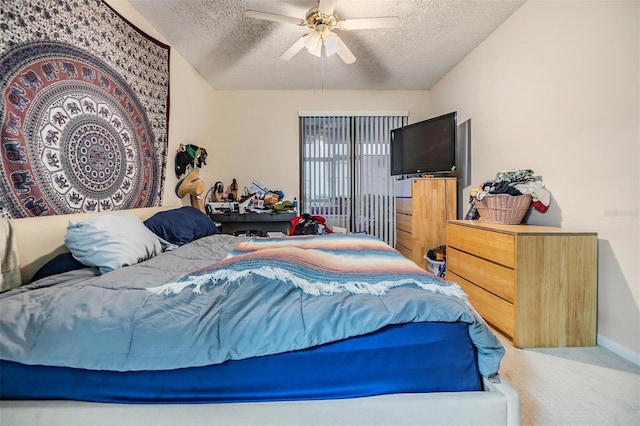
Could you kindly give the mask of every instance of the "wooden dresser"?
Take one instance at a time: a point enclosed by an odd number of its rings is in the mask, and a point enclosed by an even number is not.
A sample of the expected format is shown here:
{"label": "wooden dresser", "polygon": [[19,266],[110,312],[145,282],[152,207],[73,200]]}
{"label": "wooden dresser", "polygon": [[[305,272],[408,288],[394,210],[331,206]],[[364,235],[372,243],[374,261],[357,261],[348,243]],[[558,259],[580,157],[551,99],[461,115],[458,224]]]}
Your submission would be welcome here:
{"label": "wooden dresser", "polygon": [[396,211],[396,241],[395,248],[422,268],[426,270],[426,262],[424,256],[429,249],[446,244],[447,221],[456,218],[456,178],[415,178],[395,181]]}
{"label": "wooden dresser", "polygon": [[497,225],[474,221],[455,220],[448,223],[447,240],[447,280],[457,282],[467,293],[472,304],[485,320],[512,338],[514,347],[543,347],[592,346],[596,344],[597,276],[597,234],[592,232],[569,232],[561,228],[529,225]]}

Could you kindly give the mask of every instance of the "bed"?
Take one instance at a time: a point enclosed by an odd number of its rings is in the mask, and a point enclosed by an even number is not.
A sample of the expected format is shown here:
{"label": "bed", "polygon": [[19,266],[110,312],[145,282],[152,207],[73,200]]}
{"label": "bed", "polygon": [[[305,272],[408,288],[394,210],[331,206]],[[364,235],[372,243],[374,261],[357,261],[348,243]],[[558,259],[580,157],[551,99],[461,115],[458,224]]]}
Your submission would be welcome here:
{"label": "bed", "polygon": [[[174,208],[164,207],[96,215],[74,215],[12,220],[10,237],[15,241],[23,285],[0,294],[0,405],[2,422],[9,424],[488,424],[519,424],[519,397],[512,387],[497,374],[504,349],[485,323],[469,305],[458,287],[429,275],[376,238],[363,235],[341,235],[270,238],[250,238],[216,233],[191,207]],[[104,225],[113,229],[114,223],[126,246],[112,246],[114,236],[101,237]],[[132,251],[130,239],[146,253],[123,262],[121,253]],[[82,264],[60,269],[60,258],[69,261],[69,249]]]}

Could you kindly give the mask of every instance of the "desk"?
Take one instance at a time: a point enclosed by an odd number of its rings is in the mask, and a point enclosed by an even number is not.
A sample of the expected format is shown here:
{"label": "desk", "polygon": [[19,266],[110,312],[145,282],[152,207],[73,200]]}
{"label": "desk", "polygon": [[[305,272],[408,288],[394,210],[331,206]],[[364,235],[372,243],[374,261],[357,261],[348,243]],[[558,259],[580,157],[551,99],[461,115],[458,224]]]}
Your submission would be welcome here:
{"label": "desk", "polygon": [[208,215],[212,220],[221,224],[221,231],[226,234],[232,234],[236,232],[244,231],[280,232],[287,234],[289,229],[291,220],[297,217],[297,213],[291,212],[284,212],[279,214],[263,213],[247,213],[243,214],[235,213],[209,213]]}

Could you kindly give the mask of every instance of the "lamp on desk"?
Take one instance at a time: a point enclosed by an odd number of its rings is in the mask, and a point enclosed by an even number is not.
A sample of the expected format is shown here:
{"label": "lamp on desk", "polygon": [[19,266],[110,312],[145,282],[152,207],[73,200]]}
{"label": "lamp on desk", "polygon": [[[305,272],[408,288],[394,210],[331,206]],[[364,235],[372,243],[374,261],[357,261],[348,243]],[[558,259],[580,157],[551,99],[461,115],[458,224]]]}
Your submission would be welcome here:
{"label": "lamp on desk", "polygon": [[202,196],[206,188],[206,184],[199,177],[199,168],[194,168],[188,175],[177,183],[175,190],[177,197],[182,198],[189,193],[192,207],[197,208],[204,213],[205,211]]}

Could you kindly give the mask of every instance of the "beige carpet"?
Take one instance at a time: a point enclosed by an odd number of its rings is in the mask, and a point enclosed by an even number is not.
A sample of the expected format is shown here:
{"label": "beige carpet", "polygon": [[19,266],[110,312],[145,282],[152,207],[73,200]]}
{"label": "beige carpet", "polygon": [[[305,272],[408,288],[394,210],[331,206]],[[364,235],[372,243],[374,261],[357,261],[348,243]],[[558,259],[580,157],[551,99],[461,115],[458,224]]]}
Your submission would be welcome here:
{"label": "beige carpet", "polygon": [[497,333],[506,349],[506,354],[501,366],[500,372],[519,393],[521,400],[521,424],[525,426],[560,425],[593,426],[618,425],[629,426],[636,425],[640,426],[640,368],[602,347],[530,349],[518,349],[513,347],[508,339]]}

